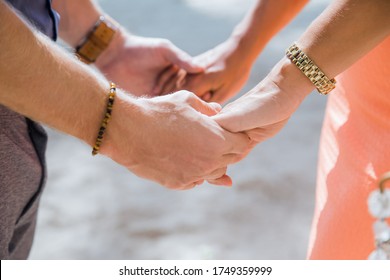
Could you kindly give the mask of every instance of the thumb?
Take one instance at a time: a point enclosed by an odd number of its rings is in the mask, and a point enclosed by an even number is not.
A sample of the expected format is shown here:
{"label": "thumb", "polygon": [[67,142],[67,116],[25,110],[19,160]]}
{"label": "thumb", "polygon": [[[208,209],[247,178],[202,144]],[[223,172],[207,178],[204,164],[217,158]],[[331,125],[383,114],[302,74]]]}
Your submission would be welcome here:
{"label": "thumb", "polygon": [[233,133],[239,132],[243,131],[241,124],[242,117],[240,111],[236,110],[236,106],[232,105],[232,103],[230,103],[221,110],[218,114],[213,116],[214,121],[215,121],[223,128]]}
{"label": "thumb", "polygon": [[185,81],[183,85],[183,89],[190,91],[201,97],[210,91],[212,83],[212,81],[209,74],[206,74],[206,72],[199,74],[190,74],[185,77]]}
{"label": "thumb", "polygon": [[217,179],[209,180],[208,179],[208,183],[216,185],[221,186],[231,187],[233,183],[231,178],[227,175],[226,174],[221,177]]}
{"label": "thumb", "polygon": [[170,45],[170,47],[165,49],[165,57],[170,63],[175,64],[189,73],[200,73],[204,71],[204,67],[200,64],[196,63],[192,57],[188,54],[174,45]]}

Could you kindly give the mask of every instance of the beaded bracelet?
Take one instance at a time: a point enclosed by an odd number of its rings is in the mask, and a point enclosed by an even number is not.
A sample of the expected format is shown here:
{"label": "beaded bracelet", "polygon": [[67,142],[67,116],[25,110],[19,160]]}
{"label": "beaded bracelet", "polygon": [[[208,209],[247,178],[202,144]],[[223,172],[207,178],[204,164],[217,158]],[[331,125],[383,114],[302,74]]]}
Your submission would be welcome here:
{"label": "beaded bracelet", "polygon": [[93,147],[92,154],[94,156],[98,154],[100,149],[100,146],[102,142],[104,133],[107,127],[108,123],[110,119],[116,93],[116,86],[114,83],[110,83],[110,91],[107,103],[106,112],[104,116],[103,120],[99,129],[98,135],[96,139],[95,144]]}

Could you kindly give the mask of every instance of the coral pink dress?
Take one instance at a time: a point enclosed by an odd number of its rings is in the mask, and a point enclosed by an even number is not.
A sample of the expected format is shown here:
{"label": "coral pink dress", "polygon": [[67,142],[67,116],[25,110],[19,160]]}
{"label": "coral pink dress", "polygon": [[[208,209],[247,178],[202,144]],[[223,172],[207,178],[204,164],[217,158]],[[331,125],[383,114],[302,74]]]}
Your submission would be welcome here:
{"label": "coral pink dress", "polygon": [[378,178],[384,173],[390,170],[390,36],[388,38],[337,78],[337,87],[329,96],[325,119],[321,137],[315,212],[312,227],[308,255],[308,259],[366,259],[375,246],[372,226],[374,219],[368,212],[367,199],[370,192],[377,188]]}

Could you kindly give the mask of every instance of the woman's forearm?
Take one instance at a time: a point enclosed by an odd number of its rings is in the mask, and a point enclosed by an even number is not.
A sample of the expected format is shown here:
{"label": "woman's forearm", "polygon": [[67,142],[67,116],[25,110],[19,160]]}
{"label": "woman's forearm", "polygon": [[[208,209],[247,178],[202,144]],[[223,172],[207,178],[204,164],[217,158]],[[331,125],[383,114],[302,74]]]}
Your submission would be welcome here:
{"label": "woman's forearm", "polygon": [[[390,35],[390,1],[384,0],[375,0],[371,1],[359,0],[337,0],[332,3],[307,29],[298,41],[297,44],[321,69],[329,78],[333,78],[345,70],[367,53],[387,37]],[[296,66],[290,62],[287,58],[283,58],[268,76],[268,79],[279,86],[282,91],[295,95],[299,95],[300,99],[310,93],[315,87],[304,74],[300,72]]]}
{"label": "woman's forearm", "polygon": [[232,34],[231,38],[238,41],[238,46],[253,62],[272,37],[276,34],[297,15],[300,10],[304,7],[308,0],[294,0],[290,1],[278,0],[258,0],[241,22],[237,25]]}
{"label": "woman's forearm", "polygon": [[[390,1],[384,0],[367,1],[363,0],[336,0],[315,20],[298,41],[297,44],[322,70],[329,78],[333,78],[344,71],[387,37],[390,33]],[[247,94],[230,104],[216,117],[220,125],[231,131],[245,131],[257,129],[255,138],[262,141],[274,135],[286,122],[302,101],[316,86],[285,56],[272,70],[264,80]]]}
{"label": "woman's forearm", "polygon": [[[382,41],[390,34],[390,1],[384,0],[375,0],[371,1],[359,0],[337,0],[332,3],[307,29],[298,41],[298,45],[321,69],[329,78],[333,78],[348,68]],[[277,68],[284,71],[273,71],[272,77],[279,77],[278,82],[283,88],[287,88],[293,92],[303,91],[304,95],[310,93],[307,86],[308,78],[301,74],[299,79],[295,79],[293,83],[286,78],[293,72],[297,72],[296,66],[291,64],[285,57],[281,64],[284,66]]]}
{"label": "woman's forearm", "polygon": [[390,1],[386,0],[374,0],[370,1],[362,0],[336,0],[309,26],[309,27],[299,40],[298,44],[319,66],[329,77],[333,78],[342,72],[367,53],[387,37],[390,33]]}

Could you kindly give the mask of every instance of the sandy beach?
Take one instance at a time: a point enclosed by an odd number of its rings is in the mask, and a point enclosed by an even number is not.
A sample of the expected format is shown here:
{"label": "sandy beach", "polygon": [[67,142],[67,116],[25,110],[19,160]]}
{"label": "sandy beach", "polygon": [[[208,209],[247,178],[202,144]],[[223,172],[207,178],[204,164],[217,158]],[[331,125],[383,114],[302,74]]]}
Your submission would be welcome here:
{"label": "sandy beach", "polygon": [[[241,162],[230,167],[228,173],[234,180],[233,188],[218,187],[205,184],[189,191],[172,191],[137,177],[107,158],[90,156],[90,148],[78,140],[49,129],[49,144],[47,153],[48,169],[48,180],[41,204],[35,240],[30,258],[35,259],[305,259],[315,199],[315,183],[318,145],[326,100],[323,96],[313,93],[304,102],[281,133],[272,139],[257,146],[248,157]],[[192,55],[197,55],[224,41],[254,1],[250,0],[122,0],[113,1],[99,0],[105,11],[133,33],[144,36],[168,38],[175,44]],[[328,0],[316,0],[311,2],[295,20],[271,41],[256,62],[249,80],[241,94],[256,85],[283,55],[285,48],[298,38],[308,25],[327,6]]]}

